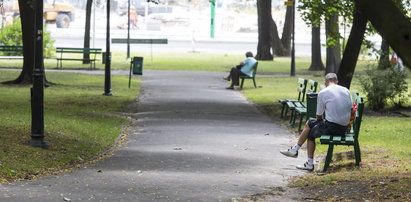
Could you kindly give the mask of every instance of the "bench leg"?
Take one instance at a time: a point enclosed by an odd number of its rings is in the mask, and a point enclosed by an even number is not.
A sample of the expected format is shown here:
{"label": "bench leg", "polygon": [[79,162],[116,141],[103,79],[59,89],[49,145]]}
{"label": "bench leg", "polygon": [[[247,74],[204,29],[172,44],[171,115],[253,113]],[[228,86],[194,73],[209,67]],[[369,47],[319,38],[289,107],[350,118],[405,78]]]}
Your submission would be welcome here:
{"label": "bench leg", "polygon": [[288,113],[288,109],[289,109],[287,105],[285,107],[284,119],[286,117]]}
{"label": "bench leg", "polygon": [[295,110],[291,110],[293,109],[289,110],[291,111],[290,120],[290,125],[291,123],[293,127],[294,126],[295,120]]}
{"label": "bench leg", "polygon": [[332,159],[334,145],[333,144],[329,144],[328,150],[326,158],[324,165],[323,172],[326,172]]}
{"label": "bench leg", "polygon": [[242,78],[240,86],[241,90],[243,88],[243,84],[245,79],[243,78]]}
{"label": "bench leg", "polygon": [[303,118],[303,114],[300,113],[300,120],[299,124],[298,131],[301,131],[302,120]]}
{"label": "bench leg", "polygon": [[361,154],[359,145],[358,140],[355,140],[354,147],[354,151],[356,163],[356,166],[360,166],[359,165],[361,161]]}
{"label": "bench leg", "polygon": [[282,105],[281,115],[280,118],[283,118],[284,116],[285,106],[287,105],[283,104]]}
{"label": "bench leg", "polygon": [[257,88],[256,82],[254,76],[253,79],[254,87]]}

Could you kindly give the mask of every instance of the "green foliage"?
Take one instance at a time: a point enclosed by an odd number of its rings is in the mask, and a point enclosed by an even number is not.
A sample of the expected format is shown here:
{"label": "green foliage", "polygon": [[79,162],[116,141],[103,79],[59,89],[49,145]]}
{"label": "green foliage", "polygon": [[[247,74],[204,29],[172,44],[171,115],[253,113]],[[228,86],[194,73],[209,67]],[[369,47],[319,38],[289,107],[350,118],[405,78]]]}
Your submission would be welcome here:
{"label": "green foliage", "polygon": [[[20,19],[16,19],[18,20],[14,20],[13,24],[0,29],[0,44],[7,45],[12,45],[21,46],[23,45],[22,38],[21,22]],[[51,37],[51,36],[45,25],[43,35],[44,57],[50,57],[54,56],[55,50],[54,45],[54,41]],[[11,55],[15,55],[18,53],[12,53],[8,52],[10,53],[3,53],[3,54]]]}
{"label": "green foliage", "polygon": [[368,105],[374,110],[378,110],[383,109],[386,105],[388,100],[392,101],[396,106],[400,106],[408,100],[408,86],[406,80],[407,76],[405,72],[401,71],[397,71],[393,68],[388,68],[390,69],[382,71],[374,70],[370,70],[366,71],[367,74],[360,81],[361,85],[363,89],[367,94]]}
{"label": "green foliage", "polygon": [[[30,139],[31,112],[30,107],[30,86],[8,85],[0,85],[1,96],[0,101],[1,105],[0,112],[0,135],[1,139],[0,144],[0,181],[22,179],[31,179],[33,175],[45,173],[51,171],[70,167],[85,160],[93,159],[107,149],[111,148],[121,133],[123,126],[129,123],[123,112],[130,103],[134,102],[139,90],[137,81],[133,79],[132,89],[128,89],[128,77],[122,76],[112,76],[112,88],[115,89],[114,96],[102,96],[104,76],[56,72],[46,72],[49,80],[58,82],[58,85],[46,88],[44,92],[45,128],[45,139],[49,144],[48,150],[32,147],[26,144]],[[17,77],[20,71],[8,71],[0,70],[0,81],[10,80]]]}

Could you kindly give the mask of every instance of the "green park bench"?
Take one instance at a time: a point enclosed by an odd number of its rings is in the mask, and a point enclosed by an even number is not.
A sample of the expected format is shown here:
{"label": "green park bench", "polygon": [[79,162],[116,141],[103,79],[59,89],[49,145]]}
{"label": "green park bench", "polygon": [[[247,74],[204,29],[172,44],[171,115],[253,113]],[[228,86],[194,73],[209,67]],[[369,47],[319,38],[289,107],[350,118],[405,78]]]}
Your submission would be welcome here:
{"label": "green park bench", "polygon": [[243,88],[244,80],[247,79],[252,79],[253,81],[254,87],[257,88],[256,82],[255,79],[256,71],[257,73],[258,62],[256,62],[253,67],[253,73],[251,77],[249,76],[240,76],[241,82],[240,88],[242,89]]}
{"label": "green park bench", "polygon": [[295,106],[291,103],[294,102],[304,102],[305,98],[305,94],[307,85],[307,79],[299,78],[298,77],[297,84],[298,84],[297,86],[298,98],[296,99],[287,99],[289,98],[279,99],[278,101],[282,106],[281,114],[280,118],[286,117],[288,110],[291,106],[292,111],[293,110]]}
{"label": "green park bench", "polygon": [[[298,131],[302,130],[301,129],[302,124],[303,120],[303,117],[306,117],[307,120],[309,116],[307,116],[307,103],[305,102],[301,102],[297,104],[299,105],[294,108],[294,114],[291,118],[292,123],[292,127],[294,127],[295,121],[298,115],[300,117]],[[305,94],[311,93],[315,93],[317,90],[318,82],[315,81],[310,79],[311,80],[308,80],[306,91],[307,93]]]}
{"label": "green park bench", "polygon": [[[90,54],[90,59],[86,59],[90,62],[90,70],[91,68],[95,69],[96,55],[100,54],[102,53],[102,49],[94,48],[76,48],[60,47],[56,47],[57,59],[56,57],[57,63],[57,68],[62,68],[62,61],[64,60],[77,61],[84,61],[83,56],[83,54],[88,53]],[[77,54],[82,56],[80,57],[67,57],[67,54]]]}
{"label": "green park bench", "polygon": [[326,172],[332,159],[333,151],[335,145],[345,145],[354,147],[355,160],[357,167],[361,161],[361,155],[359,143],[358,139],[361,125],[364,106],[363,98],[360,97],[358,93],[352,93],[353,104],[357,104],[357,108],[354,121],[353,122],[350,131],[343,135],[339,136],[324,134],[320,137],[320,143],[322,144],[329,145],[328,148],[327,154],[324,165],[323,172]]}
{"label": "green park bench", "polygon": [[6,53],[8,55],[0,56],[0,59],[23,59],[22,52],[23,54],[23,46],[7,45],[0,45],[0,52]]}

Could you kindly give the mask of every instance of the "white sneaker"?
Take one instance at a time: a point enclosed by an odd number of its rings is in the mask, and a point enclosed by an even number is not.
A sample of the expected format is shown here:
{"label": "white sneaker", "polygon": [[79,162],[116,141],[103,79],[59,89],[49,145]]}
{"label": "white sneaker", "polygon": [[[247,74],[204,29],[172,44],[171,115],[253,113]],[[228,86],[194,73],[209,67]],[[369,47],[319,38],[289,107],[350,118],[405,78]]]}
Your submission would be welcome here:
{"label": "white sneaker", "polygon": [[288,157],[297,158],[298,156],[298,151],[296,151],[290,148],[290,149],[285,150],[281,150],[280,153]]}
{"label": "white sneaker", "polygon": [[312,171],[314,170],[314,165],[312,164],[308,164],[310,163],[306,162],[302,165],[299,165],[295,167],[298,169]]}

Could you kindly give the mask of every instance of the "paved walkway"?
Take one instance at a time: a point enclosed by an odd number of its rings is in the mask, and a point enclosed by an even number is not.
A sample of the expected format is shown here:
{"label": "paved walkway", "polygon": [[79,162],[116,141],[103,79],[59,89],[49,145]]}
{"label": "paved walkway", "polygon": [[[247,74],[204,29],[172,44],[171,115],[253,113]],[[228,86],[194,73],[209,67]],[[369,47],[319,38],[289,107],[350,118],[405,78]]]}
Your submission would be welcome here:
{"label": "paved walkway", "polygon": [[137,125],[129,136],[126,143],[110,157],[87,167],[55,176],[47,176],[34,181],[0,184],[0,201],[62,201],[70,199],[74,201],[198,201],[225,201],[246,195],[260,193],[272,187],[286,186],[288,177],[305,173],[295,169],[295,165],[302,161],[284,157],[277,150],[290,145],[290,134],[275,124],[271,119],[260,112],[238,91],[226,90],[227,83],[220,79],[226,74],[213,72],[159,71],[146,71],[144,77],[138,110],[134,117],[138,119]]}

